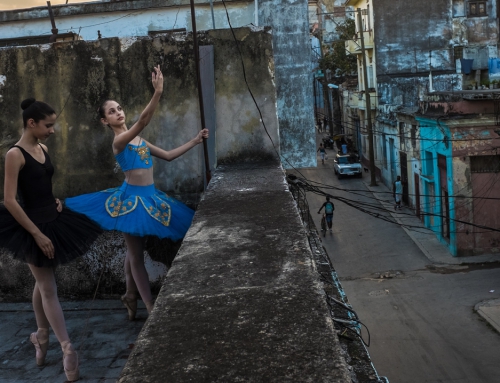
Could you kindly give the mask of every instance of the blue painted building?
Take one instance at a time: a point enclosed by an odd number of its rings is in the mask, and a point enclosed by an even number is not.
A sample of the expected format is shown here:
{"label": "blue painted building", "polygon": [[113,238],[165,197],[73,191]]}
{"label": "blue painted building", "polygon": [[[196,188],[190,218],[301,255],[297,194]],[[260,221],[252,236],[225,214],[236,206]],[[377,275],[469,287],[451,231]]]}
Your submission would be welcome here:
{"label": "blue painted building", "polygon": [[455,210],[453,172],[453,165],[451,132],[445,121],[435,118],[416,117],[420,127],[420,143],[421,157],[420,180],[422,187],[422,196],[421,212],[425,226],[434,231],[441,242],[447,245],[452,255],[457,256]]}

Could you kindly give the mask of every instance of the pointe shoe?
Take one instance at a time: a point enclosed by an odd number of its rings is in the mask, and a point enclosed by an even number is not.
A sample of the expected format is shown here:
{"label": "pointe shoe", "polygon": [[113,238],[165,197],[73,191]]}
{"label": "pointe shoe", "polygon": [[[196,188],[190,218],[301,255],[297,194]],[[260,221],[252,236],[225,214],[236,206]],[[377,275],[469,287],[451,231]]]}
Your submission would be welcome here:
{"label": "pointe shoe", "polygon": [[[61,343],[63,354],[63,363],[64,371],[66,375],[67,381],[71,382],[79,379],[79,361],[77,352],[73,348],[70,342],[66,340],[66,342]],[[66,366],[67,362],[71,358],[76,358],[76,366],[73,370],[69,370]]]}
{"label": "pointe shoe", "polygon": [[37,336],[37,332],[32,333],[30,336],[30,340],[33,345],[34,345],[36,352],[36,362],[38,366],[41,366],[45,364],[45,359],[46,357],[49,344],[48,329],[39,329],[39,331],[42,330],[46,330],[47,338],[45,339],[40,340]]}
{"label": "pointe shoe", "polygon": [[137,309],[137,297],[132,298],[128,298],[126,294],[120,297],[123,304],[126,308],[128,313],[128,319],[131,321],[135,320]]}

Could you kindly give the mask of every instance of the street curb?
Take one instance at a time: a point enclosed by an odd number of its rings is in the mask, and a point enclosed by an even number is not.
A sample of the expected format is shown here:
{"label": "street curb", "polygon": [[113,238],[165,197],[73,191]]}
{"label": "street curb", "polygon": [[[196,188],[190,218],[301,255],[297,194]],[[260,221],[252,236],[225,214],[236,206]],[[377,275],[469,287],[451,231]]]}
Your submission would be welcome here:
{"label": "street curb", "polygon": [[479,303],[475,305],[474,310],[484,319],[500,334],[500,298],[498,299],[488,300]]}
{"label": "street curb", "polygon": [[[393,205],[375,195],[378,193],[385,192],[381,190],[376,190],[371,186],[369,184],[365,183],[366,188],[371,192],[380,204],[386,208],[393,218],[400,224],[402,228],[422,252],[431,262],[441,264],[447,264],[447,262],[443,262],[435,258],[432,254],[421,242],[418,238],[416,238],[412,231],[406,228],[404,223],[397,214],[392,212]],[[435,245],[442,246],[443,248],[442,250],[446,252],[449,257],[453,259],[454,257],[444,247],[436,238],[432,238],[436,243]],[[428,236],[434,236],[434,233],[429,233]],[[422,225],[422,229],[429,230],[426,228]],[[406,210],[406,206],[402,208]],[[385,184],[381,186],[386,187]]]}

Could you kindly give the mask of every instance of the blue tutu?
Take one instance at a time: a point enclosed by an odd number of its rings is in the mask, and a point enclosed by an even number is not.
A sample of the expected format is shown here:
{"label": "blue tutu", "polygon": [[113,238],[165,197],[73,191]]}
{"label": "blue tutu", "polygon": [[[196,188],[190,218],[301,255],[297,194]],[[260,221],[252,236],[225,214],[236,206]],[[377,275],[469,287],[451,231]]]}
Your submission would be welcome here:
{"label": "blue tutu", "polygon": [[101,191],[69,198],[65,200],[65,204],[68,209],[85,215],[105,230],[114,230],[140,237],[149,236],[156,236],[160,238],[169,238],[175,241],[182,239],[189,228],[194,215],[194,211],[182,203],[155,188],[154,184],[146,186],[131,185],[124,182],[121,187]]}

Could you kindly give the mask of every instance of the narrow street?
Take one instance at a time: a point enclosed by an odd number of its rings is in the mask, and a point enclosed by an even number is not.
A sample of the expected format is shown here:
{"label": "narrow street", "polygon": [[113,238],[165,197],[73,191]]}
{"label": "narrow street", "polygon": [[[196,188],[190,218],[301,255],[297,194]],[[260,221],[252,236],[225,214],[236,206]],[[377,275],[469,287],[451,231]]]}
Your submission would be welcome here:
{"label": "narrow street", "polygon": [[[324,245],[341,280],[349,300],[371,334],[370,356],[380,376],[387,376],[391,383],[443,382],[466,383],[500,383],[500,335],[472,309],[479,302],[500,297],[500,268],[486,268],[478,266],[478,270],[472,271],[463,266],[452,265],[435,268],[430,261],[402,228],[397,225],[375,218],[334,199],[335,207],[333,233],[327,233],[323,240]],[[375,203],[372,193],[368,192],[369,174],[364,173],[362,178],[337,179],[333,171],[334,151],[327,149],[328,159],[323,166],[318,158],[318,168],[302,169],[301,174],[310,180],[349,190],[367,190],[362,196],[347,192],[324,190],[334,196],[343,196],[353,200]],[[308,201],[311,213],[319,229],[321,216],[316,212],[325,201],[324,197],[308,192]],[[387,200],[392,198],[388,193]]]}

